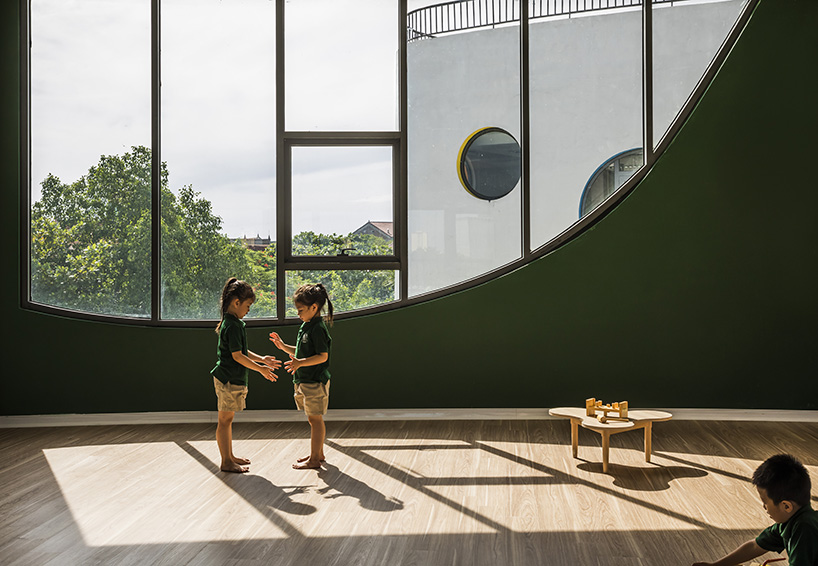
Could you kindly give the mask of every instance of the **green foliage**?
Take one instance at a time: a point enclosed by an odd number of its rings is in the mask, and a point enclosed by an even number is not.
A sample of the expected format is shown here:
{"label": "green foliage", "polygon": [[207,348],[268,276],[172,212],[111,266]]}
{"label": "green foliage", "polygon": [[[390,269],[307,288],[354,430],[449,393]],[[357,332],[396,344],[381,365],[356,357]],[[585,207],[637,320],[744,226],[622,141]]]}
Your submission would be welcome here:
{"label": "green foliage", "polygon": [[[384,303],[395,300],[395,273],[391,271],[336,270],[331,271],[307,270],[287,273],[287,296],[291,297],[296,289],[303,284],[323,283],[327,289],[334,308],[338,312],[348,311]],[[373,235],[351,234],[347,236],[318,234],[311,232],[301,232],[293,237],[293,255],[304,255],[336,256],[346,249],[348,255],[376,256],[392,256],[392,243]],[[289,303],[286,314],[294,316],[296,312],[294,307]]]}
{"label": "green foliage", "polygon": [[[150,317],[151,301],[151,149],[139,145],[121,156],[101,156],[100,161],[78,180],[68,185],[50,173],[42,183],[42,198],[32,207],[31,230],[32,299],[37,302],[90,313]],[[275,317],[276,243],[261,251],[248,249],[221,233],[222,219],[212,211],[212,204],[187,185],[174,194],[168,187],[168,166],[163,162],[160,169],[162,252],[161,295],[162,317],[168,319],[218,318],[218,298],[224,282],[232,275],[250,282],[258,296],[249,314],[253,317]],[[326,272],[310,271],[288,273],[288,296],[301,284],[324,282],[337,311],[351,310],[394,300],[394,273],[390,271],[347,271]],[[303,232],[293,238],[293,254],[335,256],[345,248],[353,248],[348,255],[392,255],[392,243],[371,235],[328,235]]]}
{"label": "green foliage", "polygon": [[[32,208],[32,298],[36,301],[94,313],[139,316],[150,316],[150,151],[142,146],[123,156],[101,156],[100,162],[74,183],[65,184],[51,174],[42,183],[42,197]],[[167,185],[167,171],[163,168],[163,182]]]}

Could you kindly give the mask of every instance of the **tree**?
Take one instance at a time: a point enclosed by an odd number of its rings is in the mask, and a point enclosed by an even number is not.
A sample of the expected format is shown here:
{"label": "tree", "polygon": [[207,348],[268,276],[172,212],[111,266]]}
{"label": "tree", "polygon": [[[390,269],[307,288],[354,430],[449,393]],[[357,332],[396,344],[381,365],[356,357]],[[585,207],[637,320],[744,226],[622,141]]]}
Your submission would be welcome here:
{"label": "tree", "polygon": [[[288,273],[287,284],[287,295],[291,296],[301,284],[322,282],[327,289],[336,311],[348,311],[393,301],[395,300],[395,271],[375,270],[339,270],[329,271],[308,270]],[[317,234],[310,232],[302,232],[293,237],[293,254],[298,255],[313,255],[334,256],[346,248],[354,248],[347,254],[369,256],[378,255],[385,256],[392,255],[392,243],[373,235],[350,234],[346,236]],[[295,314],[295,307],[289,306],[288,314]]]}
{"label": "tree", "polygon": [[[102,314],[149,317],[151,306],[151,150],[137,145],[122,156],[101,156],[99,163],[70,185],[50,173],[42,183],[42,197],[31,209],[31,292],[33,301],[74,310]],[[218,318],[218,298],[225,281],[233,275],[252,284],[257,296],[250,316],[273,318],[276,314],[276,243],[261,251],[248,249],[221,233],[223,220],[212,211],[212,204],[189,185],[182,186],[175,195],[169,188],[167,163],[160,164],[161,215],[161,297],[162,319]],[[288,296],[303,283],[324,282],[338,312],[394,301],[394,271],[339,270],[330,272],[312,271],[288,272]],[[303,232],[293,238],[294,254],[335,256],[344,248],[354,248],[352,255],[392,255],[391,243],[372,235],[328,235]]]}
{"label": "tree", "polygon": [[[150,151],[143,147],[136,147],[124,156],[101,156],[100,162],[74,183],[66,184],[50,173],[42,183],[42,197],[32,208],[32,298],[37,301],[88,312],[148,317],[150,309]],[[167,170],[163,167],[163,184],[167,186]]]}
{"label": "tree", "polygon": [[[35,301],[81,311],[104,314],[149,316],[151,303],[151,152],[147,147],[138,146],[121,156],[101,156],[99,164],[90,168],[87,174],[71,184],[62,183],[57,177],[49,174],[42,184],[42,198],[32,207],[32,297]],[[275,281],[259,268],[249,250],[220,233],[222,220],[213,213],[211,203],[185,185],[176,196],[169,188],[167,164],[162,163],[160,171],[162,251],[162,315],[166,318],[217,318],[219,293],[226,279],[234,275],[270,292]]]}

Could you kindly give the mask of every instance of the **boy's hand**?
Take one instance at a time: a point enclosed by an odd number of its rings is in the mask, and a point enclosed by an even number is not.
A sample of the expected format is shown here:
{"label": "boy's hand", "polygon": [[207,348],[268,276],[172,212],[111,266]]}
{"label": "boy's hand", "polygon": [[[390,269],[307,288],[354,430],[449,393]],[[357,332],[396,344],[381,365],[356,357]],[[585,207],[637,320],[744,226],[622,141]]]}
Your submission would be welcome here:
{"label": "boy's hand", "polygon": [[282,364],[282,362],[273,356],[262,356],[262,363],[267,366],[273,370],[280,368]]}
{"label": "boy's hand", "polygon": [[287,372],[294,374],[297,370],[297,369],[301,367],[304,361],[303,359],[294,358],[291,354],[290,357],[290,361],[284,362],[284,366]]}
{"label": "boy's hand", "polygon": [[274,344],[277,348],[282,349],[283,343],[283,342],[277,332],[271,332],[269,336],[269,338]]}

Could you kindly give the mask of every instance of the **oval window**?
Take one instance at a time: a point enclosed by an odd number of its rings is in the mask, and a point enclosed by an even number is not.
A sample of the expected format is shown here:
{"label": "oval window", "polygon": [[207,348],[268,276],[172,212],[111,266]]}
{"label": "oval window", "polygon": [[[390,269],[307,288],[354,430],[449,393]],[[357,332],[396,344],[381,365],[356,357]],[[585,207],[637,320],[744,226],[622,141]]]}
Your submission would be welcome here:
{"label": "oval window", "polygon": [[521,149],[514,137],[505,130],[495,127],[487,127],[476,131],[467,138],[460,150],[458,157],[458,172],[461,183],[468,192],[478,198],[491,201],[505,196],[511,192],[520,180],[521,172]]}

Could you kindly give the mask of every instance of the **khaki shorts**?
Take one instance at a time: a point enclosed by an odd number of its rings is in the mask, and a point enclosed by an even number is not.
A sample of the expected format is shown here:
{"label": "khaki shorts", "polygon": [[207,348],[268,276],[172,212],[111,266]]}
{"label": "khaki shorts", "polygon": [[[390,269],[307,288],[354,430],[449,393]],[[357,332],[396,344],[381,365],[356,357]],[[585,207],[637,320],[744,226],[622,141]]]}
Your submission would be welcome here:
{"label": "khaki shorts", "polygon": [[325,384],[319,383],[304,383],[294,384],[294,400],[299,411],[303,411],[309,416],[322,415],[326,414],[328,408],[329,388],[329,381]]}
{"label": "khaki shorts", "polygon": [[237,385],[229,382],[224,385],[221,381],[214,377],[214,385],[216,394],[218,401],[218,411],[235,412],[244,410],[246,407],[246,397],[249,389],[245,386]]}

